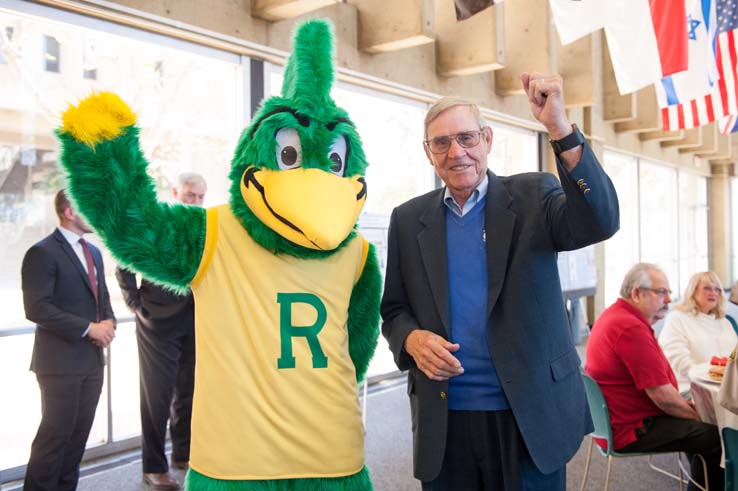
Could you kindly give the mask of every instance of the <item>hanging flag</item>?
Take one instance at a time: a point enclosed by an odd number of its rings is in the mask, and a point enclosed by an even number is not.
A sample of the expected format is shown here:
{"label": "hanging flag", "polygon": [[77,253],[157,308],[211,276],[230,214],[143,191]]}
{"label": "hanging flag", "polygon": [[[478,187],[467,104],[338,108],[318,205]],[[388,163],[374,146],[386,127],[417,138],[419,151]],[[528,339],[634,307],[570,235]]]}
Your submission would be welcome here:
{"label": "hanging flag", "polygon": [[502,0],[454,0],[457,21],[464,20],[493,5],[501,3]]}
{"label": "hanging flag", "polygon": [[713,48],[717,26],[716,19],[715,4],[713,0],[697,0],[693,5],[686,20],[686,30],[688,35],[689,61],[689,66],[687,70],[662,78],[660,83],[655,84],[658,103],[660,108],[681,103],[710,93],[719,77]]}
{"label": "hanging flag", "polygon": [[604,28],[618,89],[621,94],[630,93],[657,82],[663,77],[687,69],[688,45],[684,22],[686,15],[684,0],[622,0],[616,2],[597,0],[550,0],[551,9],[562,44],[565,45],[600,28]]}
{"label": "hanging flag", "polygon": [[721,119],[719,123],[719,127],[722,134],[729,134],[738,131],[738,114],[732,114],[734,115],[727,116]]}
{"label": "hanging flag", "polygon": [[694,128],[738,112],[738,87],[736,83],[736,70],[738,66],[738,34],[736,30],[738,26],[738,3],[734,0],[714,0],[715,6],[715,33],[714,50],[719,79],[709,94],[661,109],[662,126],[665,131]]}

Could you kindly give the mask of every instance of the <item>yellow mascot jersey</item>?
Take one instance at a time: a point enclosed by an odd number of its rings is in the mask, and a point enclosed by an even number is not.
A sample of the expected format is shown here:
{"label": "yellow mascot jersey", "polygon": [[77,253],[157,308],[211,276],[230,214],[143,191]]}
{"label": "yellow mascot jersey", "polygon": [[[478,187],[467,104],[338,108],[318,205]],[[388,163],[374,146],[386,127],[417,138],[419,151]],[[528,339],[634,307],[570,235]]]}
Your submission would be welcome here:
{"label": "yellow mascot jersey", "polygon": [[349,355],[347,325],[350,295],[364,265],[368,249],[368,243],[359,235],[333,256],[316,260],[299,259],[288,255],[274,255],[254,242],[226,204],[208,210],[206,242],[202,260],[192,285],[195,300],[196,368],[190,463],[193,469],[211,478],[241,480],[351,476],[362,469],[364,460],[363,427],[357,393],[355,370]]}

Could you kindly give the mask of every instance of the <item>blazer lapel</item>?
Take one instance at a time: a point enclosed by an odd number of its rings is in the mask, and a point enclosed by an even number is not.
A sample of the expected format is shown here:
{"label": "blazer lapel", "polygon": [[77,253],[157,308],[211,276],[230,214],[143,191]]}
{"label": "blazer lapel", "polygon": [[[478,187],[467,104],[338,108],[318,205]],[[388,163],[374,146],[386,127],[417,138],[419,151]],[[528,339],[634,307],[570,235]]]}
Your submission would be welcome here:
{"label": "blazer lapel", "polygon": [[488,282],[487,319],[490,316],[492,309],[498,298],[505,280],[508,258],[516,216],[509,208],[512,203],[512,198],[497,176],[493,172],[488,172],[489,182],[485,215],[485,227],[487,258]]}
{"label": "blazer lapel", "polygon": [[72,263],[78,271],[91,294],[94,294],[86,272],[78,257],[67,240],[57,229],[54,233],[55,237],[60,244],[61,249],[66,253]]}
{"label": "blazer lapel", "polygon": [[448,338],[450,334],[450,312],[449,299],[446,231],[445,208],[443,204],[443,190],[432,198],[431,204],[426,211],[420,218],[421,223],[426,227],[418,233],[417,237],[422,260],[429,282],[435,304]]}

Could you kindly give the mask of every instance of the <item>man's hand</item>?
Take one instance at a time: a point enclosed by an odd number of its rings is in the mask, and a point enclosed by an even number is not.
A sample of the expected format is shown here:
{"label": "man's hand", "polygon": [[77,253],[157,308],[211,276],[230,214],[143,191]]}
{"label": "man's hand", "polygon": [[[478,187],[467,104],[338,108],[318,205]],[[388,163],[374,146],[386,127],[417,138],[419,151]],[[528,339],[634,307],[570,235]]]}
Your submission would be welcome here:
{"label": "man's hand", "polygon": [[458,351],[460,345],[451,343],[440,336],[428,330],[417,329],[411,332],[405,340],[405,351],[412,356],[419,369],[431,380],[443,381],[465,372],[461,364],[451,353]]}
{"label": "man's hand", "polygon": [[98,323],[91,322],[89,328],[87,335],[92,341],[95,344],[102,347],[107,347],[112,341],[115,336],[115,322],[109,318]]}
{"label": "man's hand", "polygon": [[[559,75],[545,75],[535,72],[521,74],[521,79],[524,89],[528,96],[531,111],[534,117],[545,126],[551,140],[559,140],[572,133],[573,129],[566,115],[563,93],[563,78]],[[559,154],[561,159],[567,171],[571,171],[580,160],[582,153],[581,145]]]}
{"label": "man's hand", "polygon": [[558,140],[571,133],[572,129],[566,115],[563,94],[563,79],[558,75],[545,75],[536,72],[521,74],[521,79],[524,89],[528,96],[531,111],[534,117],[546,127],[551,139]]}

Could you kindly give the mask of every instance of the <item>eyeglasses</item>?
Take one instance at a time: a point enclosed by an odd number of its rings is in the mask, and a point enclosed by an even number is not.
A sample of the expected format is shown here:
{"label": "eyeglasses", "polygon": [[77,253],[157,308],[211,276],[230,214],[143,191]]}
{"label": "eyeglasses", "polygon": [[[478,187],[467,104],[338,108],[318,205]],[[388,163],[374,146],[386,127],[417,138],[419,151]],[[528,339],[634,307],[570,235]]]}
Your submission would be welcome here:
{"label": "eyeglasses", "polygon": [[714,292],[715,293],[721,293],[721,289],[719,287],[715,286],[709,286],[705,285],[707,286],[702,286],[701,289],[706,292],[710,293]]}
{"label": "eyeglasses", "polygon": [[452,139],[455,139],[458,145],[464,148],[471,148],[479,144],[481,135],[485,130],[480,130],[476,131],[467,131],[449,135],[435,137],[424,141],[424,143],[433,154],[445,154],[450,148]]}
{"label": "eyeglasses", "polygon": [[669,289],[665,288],[660,288],[656,289],[648,287],[640,287],[641,290],[650,291],[660,296],[665,296],[669,295],[669,297],[672,293],[673,292]]}

